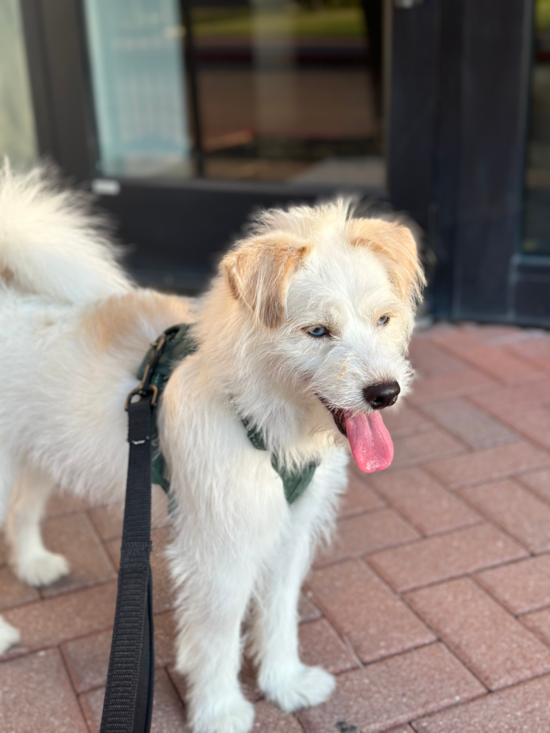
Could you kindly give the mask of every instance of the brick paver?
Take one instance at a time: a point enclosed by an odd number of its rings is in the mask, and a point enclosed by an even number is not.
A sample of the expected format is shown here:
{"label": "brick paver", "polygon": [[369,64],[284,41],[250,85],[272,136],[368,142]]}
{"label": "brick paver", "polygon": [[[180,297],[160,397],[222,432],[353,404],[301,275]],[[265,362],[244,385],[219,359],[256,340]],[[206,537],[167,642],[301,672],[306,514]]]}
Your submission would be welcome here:
{"label": "brick paver", "polygon": [[489,689],[494,690],[550,671],[550,649],[509,614],[470,579],[463,578],[407,594],[406,598],[420,615],[442,638]]}
{"label": "brick paver", "polygon": [[550,607],[536,612],[526,614],[521,617],[521,621],[549,646],[550,644]]}
{"label": "brick paver", "polygon": [[[92,523],[85,513],[62,516],[48,519],[44,524],[44,540],[48,548],[55,552],[65,555],[70,564],[71,574],[52,586],[44,588],[42,592],[44,597],[49,597],[81,588],[116,579],[116,570],[104,546],[93,527]],[[87,551],[82,552],[83,545]]]}
{"label": "brick paver", "polygon": [[1,590],[0,603],[0,610],[19,605],[40,599],[40,594],[38,590],[20,582],[14,575],[10,568],[3,566],[0,570],[0,586]]}
{"label": "brick paver", "polygon": [[550,549],[550,505],[540,499],[511,480],[507,480],[464,490],[461,493],[470,503],[504,529],[511,535],[533,552],[540,552]]}
{"label": "brick paver", "polygon": [[[383,415],[395,443],[395,461],[388,471],[366,475],[350,467],[349,490],[340,505],[337,538],[331,549],[320,551],[300,599],[300,646],[305,663],[323,666],[337,675],[337,689],[327,704],[292,715],[282,712],[261,697],[247,647],[240,678],[244,694],[256,707],[255,733],[547,733],[550,727],[550,335],[539,330],[520,330],[511,327],[439,324],[414,336],[410,354],[418,376],[411,393]],[[92,506],[87,499],[56,495],[50,502],[44,527],[46,545],[70,559],[72,576],[40,591],[20,583],[11,572],[3,539],[0,534],[0,611],[22,631],[22,642],[0,659],[0,730],[5,733],[95,733],[99,726],[109,653],[122,520],[121,506]],[[170,537],[164,492],[155,491],[153,499],[153,566],[157,681],[153,733],[185,733],[185,679],[173,671],[176,627],[173,596],[164,551]]]}
{"label": "brick paver", "polygon": [[540,471],[536,471],[524,474],[518,477],[518,481],[527,487],[543,499],[550,503],[550,470],[544,469]]}
{"label": "brick paver", "polygon": [[436,427],[435,423],[419,410],[407,404],[404,399],[401,403],[398,402],[395,406],[387,409],[384,415],[384,423],[394,439],[432,430]]}
{"label": "brick paver", "polygon": [[0,664],[0,692],[1,730],[6,733],[86,733],[86,726],[58,650],[54,649],[40,652]]}
{"label": "brick paver", "polygon": [[485,689],[442,644],[438,643],[341,675],[338,687],[332,698],[325,704],[299,712],[299,717],[308,733],[335,733],[341,720],[352,731],[354,726],[364,733],[376,733],[429,712],[484,693]]}
{"label": "brick paver", "polygon": [[419,538],[419,533],[391,509],[384,509],[376,512],[355,516],[343,519],[338,522],[334,542],[329,549],[321,553],[316,563],[317,566],[351,557],[358,557],[380,549],[402,544]]}
{"label": "brick paver", "polygon": [[303,729],[300,724],[294,716],[283,712],[267,701],[261,700],[256,705],[256,717],[253,729],[253,733],[303,733]]}
{"label": "brick paver", "polygon": [[304,662],[311,665],[320,665],[332,673],[335,674],[358,667],[359,663],[350,646],[347,646],[331,624],[325,619],[320,619],[309,623],[305,623],[300,626],[300,641],[301,655]]}
{"label": "brick paver", "polygon": [[395,454],[391,470],[397,470],[408,466],[412,466],[427,462],[437,456],[450,456],[465,452],[464,445],[445,431],[437,428],[432,430],[395,439],[394,442]]}
{"label": "brick paver", "polygon": [[518,434],[462,397],[451,400],[444,400],[423,405],[423,411],[458,438],[473,449],[477,450],[515,441],[519,438]]}
{"label": "brick paver", "polygon": [[116,583],[112,582],[91,588],[20,606],[3,612],[4,619],[22,631],[22,642],[6,654],[9,656],[31,650],[57,645],[64,641],[107,628],[112,624],[114,614],[116,594]]}
{"label": "brick paver", "polygon": [[381,472],[372,474],[370,480],[376,490],[414,526],[422,533],[426,535],[439,533],[480,522],[480,516],[473,511],[458,497],[437,483],[431,476],[421,469],[416,468],[393,472]]}
{"label": "brick paver", "polygon": [[470,393],[468,398],[482,409],[500,419],[507,420],[511,412],[517,413],[520,408],[526,411],[540,406],[550,404],[550,378],[532,384],[522,384],[511,387],[504,387],[483,392]]}
{"label": "brick paver", "polygon": [[349,477],[348,488],[342,500],[339,512],[341,518],[377,509],[384,508],[386,504],[370,487],[366,485],[365,481],[358,476],[354,471],[349,471]]}
{"label": "brick paver", "polygon": [[312,600],[312,592],[305,592],[307,593],[302,593],[299,601],[299,605],[298,609],[300,622],[304,622],[314,620],[320,618],[322,615],[319,609],[315,605]]}
{"label": "brick paver", "polygon": [[484,392],[496,386],[496,383],[480,371],[465,368],[460,371],[443,374],[429,378],[420,379],[414,383],[413,389],[408,399],[412,404],[421,406],[431,401],[473,394],[477,392]]}
{"label": "brick paver", "polygon": [[550,696],[550,677],[544,677],[482,698],[414,722],[416,733],[456,733],[463,731],[469,733],[545,733],[548,729],[549,714],[548,703]]}
{"label": "brick paver", "polygon": [[411,362],[415,369],[418,377],[427,378],[464,370],[464,363],[450,354],[444,349],[429,340],[417,337],[411,344],[410,349],[410,356]]}
{"label": "brick paver", "polygon": [[359,561],[349,561],[344,563],[314,571],[308,582],[317,603],[337,629],[351,644],[356,653],[364,663],[435,640],[433,633],[377,577],[372,571]]}
{"label": "brick paver", "polygon": [[495,528],[486,524],[482,524],[411,543],[405,546],[382,551],[369,557],[369,563],[397,590],[401,592],[455,577],[526,556],[528,552]]}
{"label": "brick paver", "polygon": [[526,338],[516,343],[509,344],[505,347],[508,351],[521,359],[529,361],[537,360],[546,357],[550,356],[550,342],[545,331],[530,334],[530,338]]}
{"label": "brick paver", "polygon": [[478,582],[514,614],[519,614],[545,607],[550,605],[550,554],[545,554],[538,557],[532,558],[478,573],[474,578]]}
{"label": "brick paver", "polygon": [[427,466],[432,473],[449,486],[454,489],[474,484],[496,480],[518,473],[537,468],[548,467],[550,463],[550,454],[522,441],[521,441],[455,457],[428,463]]}
{"label": "brick paver", "polygon": [[509,353],[503,347],[493,346],[482,346],[471,349],[461,350],[460,358],[498,380],[510,384],[522,383],[526,381],[535,381],[545,377],[544,372],[532,364]]}

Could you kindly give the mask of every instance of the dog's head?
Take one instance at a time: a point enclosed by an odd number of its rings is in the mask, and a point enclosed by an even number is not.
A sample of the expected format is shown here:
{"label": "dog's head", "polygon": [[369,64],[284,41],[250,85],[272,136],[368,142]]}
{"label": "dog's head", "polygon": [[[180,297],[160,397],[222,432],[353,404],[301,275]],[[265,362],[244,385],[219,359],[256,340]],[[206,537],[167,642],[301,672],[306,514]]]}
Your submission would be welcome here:
{"label": "dog's head", "polygon": [[370,471],[387,467],[393,456],[393,446],[379,414],[382,409],[395,403],[406,390],[412,375],[406,356],[414,319],[414,311],[425,281],[417,253],[416,242],[409,228],[396,221],[373,218],[351,218],[349,202],[340,200],[324,206],[265,212],[251,237],[240,242],[222,261],[222,270],[233,296],[261,335],[262,348],[269,350],[273,368],[315,400],[319,400],[332,415],[336,427],[349,438],[355,460],[362,470]]}

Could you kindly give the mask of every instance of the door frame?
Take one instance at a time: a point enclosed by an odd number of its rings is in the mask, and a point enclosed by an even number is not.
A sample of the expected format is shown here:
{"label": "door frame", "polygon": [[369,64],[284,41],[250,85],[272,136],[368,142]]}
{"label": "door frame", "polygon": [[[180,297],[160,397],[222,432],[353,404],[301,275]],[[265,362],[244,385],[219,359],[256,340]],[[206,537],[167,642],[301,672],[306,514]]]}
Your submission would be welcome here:
{"label": "door frame", "polygon": [[550,257],[524,255],[520,249],[524,218],[524,181],[531,68],[533,57],[533,0],[426,0],[407,9],[394,8],[393,79],[389,162],[391,198],[397,207],[409,210],[426,231],[437,260],[430,291],[433,311],[437,318],[514,323],[543,326],[550,326]]}
{"label": "door frame", "polygon": [[[389,203],[412,216],[425,232],[426,248],[435,254],[436,261],[427,295],[435,318],[548,325],[550,318],[550,258],[521,254],[520,245],[523,226],[524,176],[533,38],[533,0],[385,0],[387,132],[386,137]],[[334,193],[334,187],[259,183],[236,183],[195,178],[190,180],[118,179],[99,196],[99,205],[114,214],[120,240],[133,243],[128,263],[140,280],[185,288],[201,287],[213,270],[219,253],[239,232],[253,209],[297,201],[311,202]],[[86,187],[96,180],[97,143],[81,0],[21,0],[40,153],[54,159],[66,175]],[[377,193],[366,188],[360,191],[366,198]]]}

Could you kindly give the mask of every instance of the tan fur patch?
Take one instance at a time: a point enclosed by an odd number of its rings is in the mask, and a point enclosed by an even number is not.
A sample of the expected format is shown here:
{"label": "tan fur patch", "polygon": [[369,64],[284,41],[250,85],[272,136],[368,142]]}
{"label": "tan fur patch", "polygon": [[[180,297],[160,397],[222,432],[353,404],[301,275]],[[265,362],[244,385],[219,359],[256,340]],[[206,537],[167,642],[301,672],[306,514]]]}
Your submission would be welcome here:
{"label": "tan fur patch", "polygon": [[100,302],[91,309],[84,318],[82,328],[87,329],[96,348],[101,351],[107,351],[125,345],[131,344],[133,340],[143,334],[143,322],[149,322],[158,334],[171,325],[193,321],[193,316],[189,302],[185,299],[148,290],[136,290],[120,296],[114,296]]}
{"label": "tan fur patch", "polygon": [[399,296],[405,300],[420,300],[422,287],[426,284],[422,267],[418,257],[416,242],[410,230],[398,222],[390,222],[380,219],[351,219],[348,224],[348,232],[351,244],[355,246],[363,246],[380,256],[386,266],[390,277]]}
{"label": "tan fur patch", "polygon": [[0,273],[0,278],[9,283],[10,282],[14,279],[14,274],[12,270],[8,267],[5,267]]}
{"label": "tan fur patch", "polygon": [[310,250],[310,246],[307,242],[287,233],[275,232],[271,234],[251,238],[243,242],[225,256],[221,263],[221,267],[234,297],[248,306],[261,322],[270,328],[276,328],[282,324],[284,316],[286,295],[291,274],[299,267]]}

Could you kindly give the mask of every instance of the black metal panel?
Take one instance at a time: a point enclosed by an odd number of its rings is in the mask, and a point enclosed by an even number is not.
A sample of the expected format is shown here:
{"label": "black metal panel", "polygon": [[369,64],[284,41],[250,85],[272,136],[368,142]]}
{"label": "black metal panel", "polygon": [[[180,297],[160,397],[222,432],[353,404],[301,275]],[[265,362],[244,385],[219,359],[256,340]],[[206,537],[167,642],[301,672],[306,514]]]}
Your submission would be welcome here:
{"label": "black metal panel", "polygon": [[436,263],[432,286],[434,311],[442,318],[450,318],[453,312],[453,300],[456,295],[455,279],[456,239],[457,232],[456,205],[459,188],[461,159],[460,150],[461,66],[463,35],[462,30],[463,0],[441,0],[438,4],[437,26],[437,74],[433,164],[433,184],[431,204],[433,213],[431,237]]}
{"label": "black metal panel", "polygon": [[397,207],[409,211],[426,232],[438,260],[430,292],[435,315],[443,318],[512,321],[516,318],[513,296],[517,282],[514,259],[520,240],[532,28],[532,0],[427,0],[422,4],[394,11],[393,52],[389,164],[390,197]]}
{"label": "black metal panel", "polygon": [[550,277],[543,277],[539,275],[531,278],[520,276],[514,289],[515,297],[516,311],[515,322],[522,325],[533,326],[537,326],[548,328],[550,324],[550,300],[549,296],[550,288]]}
{"label": "black metal panel", "polygon": [[436,0],[427,1],[411,9],[395,8],[393,14],[391,70],[387,156],[388,166],[388,186],[391,199],[397,209],[404,210],[426,231],[430,229],[429,214],[432,197],[432,163],[435,123],[437,39],[436,27],[437,11]]}
{"label": "black metal panel", "polygon": [[80,0],[22,0],[23,19],[31,85],[40,152],[56,161],[66,175],[81,181],[90,180],[95,167],[95,134],[88,78]]}
{"label": "black metal panel", "polygon": [[464,3],[463,26],[463,43],[461,55],[460,156],[460,182],[456,217],[457,221],[455,295],[453,313],[454,318],[513,317],[509,293],[509,277],[512,257],[519,243],[522,207],[526,109],[528,87],[524,72],[526,0],[485,0]]}
{"label": "black metal panel", "polygon": [[[102,196],[99,200],[100,206],[113,214],[114,221],[119,223],[117,234],[121,241],[130,245],[127,264],[141,283],[157,283],[188,289],[200,288],[213,273],[220,254],[240,233],[252,214],[259,209],[299,202],[310,203],[334,195],[334,189],[259,183],[240,183],[200,180],[186,182],[122,181],[120,193],[115,196]],[[372,197],[373,192],[363,188],[362,196],[367,199]]]}
{"label": "black metal panel", "polygon": [[51,98],[50,81],[47,71],[46,50],[44,43],[43,27],[40,0],[20,0],[28,69],[32,97],[38,148],[41,154],[47,154],[58,160]]}
{"label": "black metal panel", "polygon": [[543,256],[519,255],[514,258],[511,279],[511,288],[514,298],[514,317],[516,322],[526,325],[534,325],[548,327],[550,323],[550,258]]}

